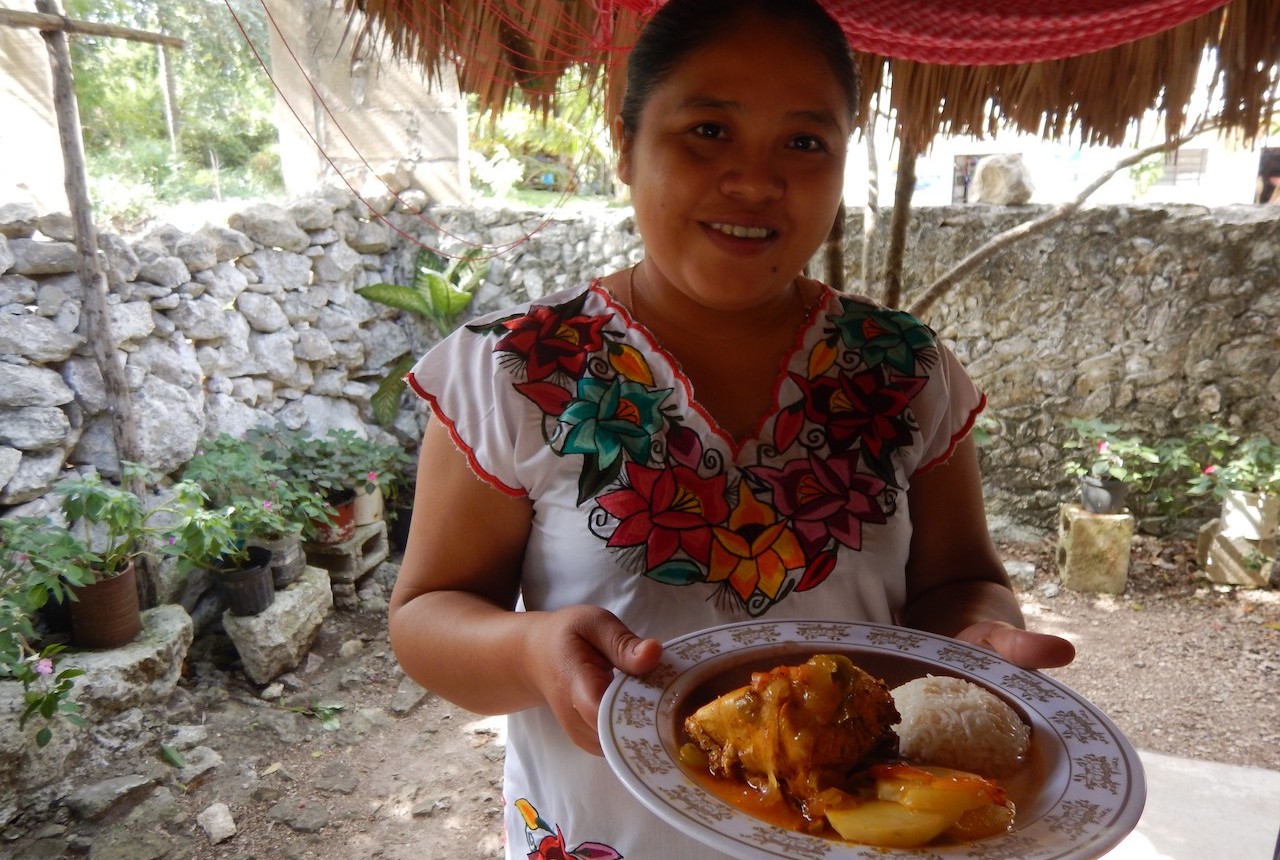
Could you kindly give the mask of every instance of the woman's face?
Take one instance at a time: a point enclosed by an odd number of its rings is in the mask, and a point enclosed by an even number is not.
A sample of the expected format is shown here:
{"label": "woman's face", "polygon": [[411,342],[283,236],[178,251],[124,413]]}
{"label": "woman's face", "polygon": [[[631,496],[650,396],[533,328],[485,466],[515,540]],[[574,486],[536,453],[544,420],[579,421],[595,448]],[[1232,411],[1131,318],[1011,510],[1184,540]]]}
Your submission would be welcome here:
{"label": "woman's face", "polygon": [[841,196],[851,109],[831,70],[794,25],[752,16],[677,64],[645,103],[633,134],[624,137],[619,120],[614,128],[621,142],[618,173],[631,189],[638,227],[646,248],[645,276],[657,287],[672,286],[707,307],[742,310],[773,297],[798,274],[830,232]]}

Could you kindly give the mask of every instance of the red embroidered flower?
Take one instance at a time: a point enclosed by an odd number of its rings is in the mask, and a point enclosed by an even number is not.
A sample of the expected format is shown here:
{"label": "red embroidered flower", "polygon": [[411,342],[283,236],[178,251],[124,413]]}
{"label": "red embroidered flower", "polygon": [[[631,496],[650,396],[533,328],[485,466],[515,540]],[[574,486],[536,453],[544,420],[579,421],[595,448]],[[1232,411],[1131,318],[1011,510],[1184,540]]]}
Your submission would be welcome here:
{"label": "red embroidered flower", "polygon": [[607,543],[612,547],[647,545],[647,567],[654,568],[671,558],[680,549],[693,559],[705,564],[709,557],[713,525],[723,522],[728,514],[728,506],[724,496],[726,477],[721,473],[705,479],[690,468],[679,465],[656,469],[629,461],[625,467],[630,486],[600,496],[597,500],[601,507],[621,521]]}
{"label": "red embroidered flower", "polygon": [[575,380],[583,375],[589,356],[602,348],[603,340],[601,332],[609,318],[598,316],[562,316],[561,309],[547,306],[533,306],[527,314],[506,321],[501,325],[509,331],[495,346],[496,351],[512,353],[525,361],[528,381],[543,380],[561,371]]}
{"label": "red embroidered flower", "polygon": [[823,377],[812,380],[793,374],[792,378],[802,391],[805,417],[826,429],[831,452],[837,453],[849,450],[858,442],[872,462],[883,463],[892,451],[911,444],[911,429],[904,416],[912,398],[926,385],[926,378],[890,376],[881,365],[858,373]]}

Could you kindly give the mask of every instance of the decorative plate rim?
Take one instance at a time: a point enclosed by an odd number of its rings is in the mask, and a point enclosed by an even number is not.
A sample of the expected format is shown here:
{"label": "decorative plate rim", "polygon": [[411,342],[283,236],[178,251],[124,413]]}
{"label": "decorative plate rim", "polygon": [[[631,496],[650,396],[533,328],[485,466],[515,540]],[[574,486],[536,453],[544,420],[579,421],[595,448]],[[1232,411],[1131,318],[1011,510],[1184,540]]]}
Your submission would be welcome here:
{"label": "decorative plate rim", "polygon": [[[731,623],[693,632],[668,640],[659,666],[642,677],[618,674],[602,699],[597,727],[607,763],[627,789],[649,810],[690,837],[743,860],[810,858],[817,860],[882,860],[888,856],[953,860],[1094,860],[1113,848],[1136,826],[1146,802],[1146,784],[1141,762],[1134,748],[1109,718],[1073,690],[1042,673],[1017,667],[990,651],[957,640],[922,631],[874,623],[818,620],[751,621]],[[1051,747],[1059,772],[1041,789],[1042,801],[1027,815],[1020,814],[1011,833],[976,842],[939,845],[910,850],[866,846],[800,833],[759,820],[714,796],[685,773],[661,735],[660,714],[669,717],[690,677],[706,661],[740,656],[745,662],[753,652],[781,646],[820,651],[824,645],[874,653],[878,659],[921,664],[983,684],[1012,701]]]}

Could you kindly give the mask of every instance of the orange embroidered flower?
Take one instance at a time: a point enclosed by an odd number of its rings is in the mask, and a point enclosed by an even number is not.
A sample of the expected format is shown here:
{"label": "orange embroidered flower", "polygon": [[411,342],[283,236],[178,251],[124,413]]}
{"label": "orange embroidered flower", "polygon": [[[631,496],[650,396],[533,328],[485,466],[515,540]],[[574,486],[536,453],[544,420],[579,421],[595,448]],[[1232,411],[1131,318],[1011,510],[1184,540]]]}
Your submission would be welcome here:
{"label": "orange embroidered flower", "polygon": [[757,589],[771,599],[777,599],[788,570],[804,567],[806,560],[797,537],[785,521],[779,521],[773,508],[756,500],[749,487],[745,483],[740,486],[740,497],[729,517],[728,526],[715,528],[708,580],[713,582],[726,581],[745,602]]}

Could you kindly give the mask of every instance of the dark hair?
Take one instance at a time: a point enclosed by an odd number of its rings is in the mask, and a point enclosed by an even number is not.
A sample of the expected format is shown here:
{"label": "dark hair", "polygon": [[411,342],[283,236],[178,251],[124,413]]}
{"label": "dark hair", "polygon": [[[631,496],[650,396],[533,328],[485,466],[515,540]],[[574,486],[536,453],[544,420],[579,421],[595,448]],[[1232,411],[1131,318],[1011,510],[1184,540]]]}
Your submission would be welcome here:
{"label": "dark hair", "polygon": [[756,13],[775,20],[796,22],[810,33],[816,53],[825,59],[847,98],[850,116],[855,112],[858,98],[858,76],[851,49],[843,31],[817,0],[668,0],[642,30],[630,54],[627,65],[627,86],[621,110],[624,133],[631,134],[637,129],[640,114],[654,89],[662,83],[677,64],[692,52],[713,41],[746,15]]}

